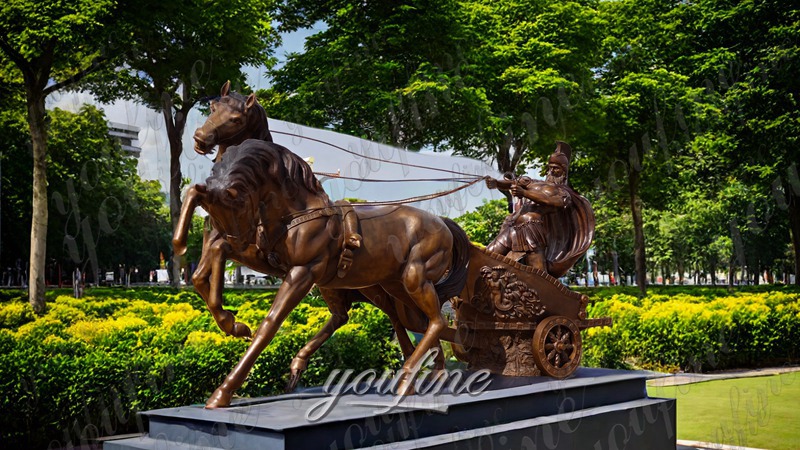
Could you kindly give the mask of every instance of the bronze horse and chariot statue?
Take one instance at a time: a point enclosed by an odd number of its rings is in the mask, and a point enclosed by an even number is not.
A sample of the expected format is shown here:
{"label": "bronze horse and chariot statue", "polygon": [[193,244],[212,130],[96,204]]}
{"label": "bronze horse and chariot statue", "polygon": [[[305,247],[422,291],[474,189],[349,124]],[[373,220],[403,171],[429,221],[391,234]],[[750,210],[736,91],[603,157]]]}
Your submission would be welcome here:
{"label": "bronze horse and chariot statue", "polygon": [[[580,330],[612,324],[609,318],[587,319],[588,297],[572,291],[558,281],[589,248],[594,232],[594,217],[588,201],[569,187],[567,180],[571,148],[560,141],[549,160],[546,180],[507,177],[501,181],[486,177],[487,187],[508,191],[519,200],[514,212],[508,216],[496,239],[486,249],[475,246],[455,222],[403,204],[373,206],[330,200],[308,164],[285,147],[272,142],[265,112],[253,94],[246,97],[230,91],[230,83],[224,84],[219,98],[211,102],[211,115],[195,133],[195,151],[205,155],[218,148],[212,172],[204,184],[195,184],[188,190],[172,242],[176,253],[184,254],[193,211],[199,206],[207,212],[211,225],[203,237],[202,257],[191,280],[220,328],[229,335],[252,339],[244,355],[206,403],[207,408],[228,407],[236,390],[241,387],[257,359],[288,316],[316,284],[332,316],[292,360],[287,391],[294,390],[313,353],[347,320],[352,302],[370,302],[388,315],[405,358],[396,394],[413,394],[413,371],[431,349],[440,348],[441,340],[451,341],[455,356],[473,370],[485,369],[501,375],[570,377],[580,364],[582,349]],[[283,280],[269,311],[254,333],[223,307],[224,269],[228,259]],[[442,305],[450,301],[456,316],[452,326],[442,313]],[[416,346],[410,341],[406,329],[423,335]],[[445,369],[442,351],[438,351],[434,369]]]}

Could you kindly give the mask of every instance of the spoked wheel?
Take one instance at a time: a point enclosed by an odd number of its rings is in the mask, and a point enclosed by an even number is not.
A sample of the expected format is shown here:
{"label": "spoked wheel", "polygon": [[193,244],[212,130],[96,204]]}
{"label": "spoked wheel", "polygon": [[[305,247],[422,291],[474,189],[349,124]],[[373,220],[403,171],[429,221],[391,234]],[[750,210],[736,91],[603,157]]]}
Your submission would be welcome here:
{"label": "spoked wheel", "polygon": [[580,363],[582,352],[582,343],[579,327],[571,320],[562,316],[552,316],[544,319],[536,327],[533,339],[533,355],[536,363],[543,373],[549,376],[561,379],[569,376],[574,373]]}

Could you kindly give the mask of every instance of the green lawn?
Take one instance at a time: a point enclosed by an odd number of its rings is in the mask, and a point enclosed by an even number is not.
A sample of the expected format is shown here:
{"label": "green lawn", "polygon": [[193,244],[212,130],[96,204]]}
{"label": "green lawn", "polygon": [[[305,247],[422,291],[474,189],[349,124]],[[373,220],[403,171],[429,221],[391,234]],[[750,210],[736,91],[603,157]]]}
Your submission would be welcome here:
{"label": "green lawn", "polygon": [[664,387],[647,387],[650,397],[677,398],[677,431],[678,439],[699,441],[774,450],[787,449],[800,449],[800,371],[773,376],[732,379]]}

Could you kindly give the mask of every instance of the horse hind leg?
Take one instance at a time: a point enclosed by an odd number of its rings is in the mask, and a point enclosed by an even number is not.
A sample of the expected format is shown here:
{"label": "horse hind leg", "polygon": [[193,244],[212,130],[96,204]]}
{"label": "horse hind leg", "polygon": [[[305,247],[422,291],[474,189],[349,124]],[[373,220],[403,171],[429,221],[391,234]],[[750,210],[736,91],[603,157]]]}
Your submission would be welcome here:
{"label": "horse hind leg", "polygon": [[[441,313],[439,301],[433,282],[425,276],[426,272],[423,262],[409,263],[404,272],[403,281],[403,289],[411,298],[421,314],[429,321],[421,341],[417,344],[416,348],[406,360],[402,368],[403,372],[397,391],[398,395],[408,395],[414,393],[414,379],[417,370],[422,369],[421,365],[429,350],[434,349],[438,350],[435,360],[434,369],[439,370],[444,368],[444,359],[442,353],[439,336],[446,327],[447,323]],[[390,288],[389,292],[398,291],[398,288]]]}
{"label": "horse hind leg", "polygon": [[308,367],[308,361],[313,354],[331,337],[334,332],[348,321],[348,313],[354,300],[353,295],[356,291],[320,288],[320,292],[327,304],[332,315],[315,336],[310,340],[304,346],[293,359],[290,366],[290,376],[284,391],[288,393],[294,391],[299,381],[302,374]]}
{"label": "horse hind leg", "polygon": [[224,264],[231,251],[229,244],[223,239],[221,239],[217,231],[212,230],[204,234],[203,250],[201,259],[192,277],[192,281],[195,289],[205,302],[210,312],[221,330],[232,336],[249,338],[252,334],[248,326],[242,323],[236,322],[233,314],[229,311],[223,309]]}
{"label": "horse hind leg", "polygon": [[405,359],[409,358],[415,348],[408,335],[406,326],[401,321],[398,314],[396,305],[398,300],[395,298],[384,289],[379,286],[373,286],[359,291],[366,296],[375,306],[386,314],[390,321],[397,337],[398,343]]}
{"label": "horse hind leg", "polygon": [[[389,302],[390,303],[388,308],[394,311],[394,317],[387,312],[389,319],[397,332],[398,342],[403,353],[403,358],[407,361],[411,356],[416,348],[409,338],[405,330],[407,329],[419,333],[424,333],[427,328],[428,321],[426,317],[418,311],[408,307],[403,303],[398,303],[396,308],[393,303]],[[387,295],[396,299],[403,298],[406,303],[413,304],[414,300],[410,297],[403,286],[386,286]],[[433,371],[439,371],[444,370],[445,366],[444,351],[442,348],[441,342],[437,341],[434,347],[436,350],[433,363]],[[403,315],[409,323],[405,326],[397,316],[397,310],[402,308],[405,311]],[[394,325],[395,319],[399,325]],[[380,309],[384,308],[376,304]],[[404,347],[404,342],[408,343]],[[391,290],[391,294],[387,293]]]}

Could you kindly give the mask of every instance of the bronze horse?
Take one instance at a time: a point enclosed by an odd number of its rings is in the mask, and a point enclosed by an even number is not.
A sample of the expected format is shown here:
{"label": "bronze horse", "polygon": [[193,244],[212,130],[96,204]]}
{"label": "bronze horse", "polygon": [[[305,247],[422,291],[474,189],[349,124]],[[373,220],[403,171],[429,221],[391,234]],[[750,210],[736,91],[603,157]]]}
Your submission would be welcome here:
{"label": "bronze horse", "polygon": [[[219,160],[229,146],[238,145],[248,139],[254,139],[273,142],[268,126],[266,112],[258,102],[254,94],[245,97],[230,90],[230,81],[222,86],[219,99],[212,101],[210,105],[211,114],[206,121],[195,133],[195,149],[198,153],[209,154],[215,146],[219,147],[215,160]],[[201,296],[206,299],[209,308],[222,330],[231,335],[249,337],[250,330],[232,321],[232,315],[222,309],[222,297],[212,296],[211,285],[213,252],[204,252],[200,264],[193,278],[193,282]],[[334,292],[322,288],[322,296],[333,299],[344,298],[346,303],[339,308],[346,312],[354,301],[371,302],[386,312],[397,334],[398,341],[405,358],[409,357],[415,348],[410,340],[394,306],[382,292],[371,292],[372,298],[368,299],[358,291]],[[308,360],[327,338],[322,334],[309,342],[292,361],[290,378],[286,387],[287,392],[294,390],[301,374],[306,368]],[[259,255],[252,247],[243,252],[231,254],[229,258],[255,269],[256,259],[260,258],[260,271],[281,277],[286,274],[272,265],[263,267],[265,255]],[[203,248],[211,248],[218,240],[223,239],[217,231],[212,229],[204,235]],[[332,316],[329,324],[323,330],[330,328],[334,330],[346,322],[346,314]],[[436,369],[444,368],[443,352],[438,352],[436,362]],[[415,331],[422,332],[425,328],[425,321],[417,320],[413,325]],[[340,320],[345,317],[344,323]]]}
{"label": "bronze horse", "polygon": [[[232,314],[222,308],[222,274],[225,260],[232,259],[262,272],[281,277],[287,276],[286,267],[277,261],[274,253],[265,254],[263,248],[265,244],[254,238],[235,249],[230,244],[230,236],[222,236],[217,225],[204,235],[202,259],[192,278],[197,291],[205,301],[213,316],[222,330],[234,336],[249,337],[251,332],[246,325],[236,322]],[[374,285],[359,290],[320,288],[321,292],[331,308],[332,317],[319,333],[300,350],[292,362],[290,379],[287,385],[287,391],[293,390],[310,357],[336,329],[347,322],[347,312],[354,301],[365,301],[373,303],[386,313],[397,333],[398,341],[405,357],[409,358],[415,349],[405,332],[406,328],[423,333],[428,325],[424,315],[416,314],[401,304],[397,306],[386,290]],[[252,138],[265,142],[272,142],[266,120],[266,113],[252,94],[246,98],[230,91],[230,83],[225,83],[220,93],[220,98],[212,103],[212,112],[206,123],[195,132],[196,151],[205,154],[210,152],[216,144],[220,145],[217,160],[223,155],[228,147],[237,145]],[[204,185],[195,185],[188,193],[174,241],[176,252],[182,253],[185,249],[185,241],[192,212],[199,205],[205,205],[198,199],[209,191]],[[436,369],[444,368],[444,360],[440,351],[436,360]],[[458,236],[463,244],[468,241],[462,231]],[[262,224],[259,234],[263,239],[265,231]]]}
{"label": "bronze horse", "polygon": [[[203,125],[195,131],[195,149],[198,153],[209,154],[215,146],[220,145],[215,160],[219,160],[229,146],[238,145],[248,139],[254,139],[273,142],[268,126],[266,112],[258,102],[254,94],[245,97],[230,90],[230,81],[222,86],[219,99],[212,101],[210,105],[211,113]],[[233,316],[222,308],[222,297],[211,290],[212,267],[216,264],[214,253],[210,250],[204,252],[193,282],[201,296],[206,300],[209,308],[222,330],[231,335],[249,337],[251,330],[233,322]],[[318,337],[305,346],[292,361],[290,378],[286,387],[286,392],[294,390],[301,374],[306,369],[308,359],[327,337]],[[405,357],[410,356],[414,348],[391,303],[378,296],[371,301],[386,311],[397,333],[400,345]],[[281,277],[285,275],[283,271],[271,265],[264,266],[266,255],[260,255],[252,247],[242,252],[228,255],[229,258],[254,268],[254,264],[261,264],[260,271]],[[344,297],[349,303],[340,307],[345,313],[349,308],[349,304],[355,301],[370,301],[355,291],[343,293],[332,293],[327,290],[322,290],[323,297],[334,298]],[[213,229],[204,235],[203,248],[210,249],[223,237]],[[343,315],[334,315],[331,320],[331,325],[325,328],[341,326],[340,319]],[[443,366],[443,360],[437,359],[437,367]]]}
{"label": "bronze horse", "polygon": [[220,98],[210,102],[210,114],[205,123],[194,132],[194,148],[197,153],[205,155],[211,152],[215,146],[219,147],[214,162],[220,161],[226,150],[230,146],[238,145],[248,139],[255,139],[272,142],[272,138],[268,127],[266,110],[258,103],[254,92],[246,97],[230,91],[230,80],[221,87]]}
{"label": "bronze horse", "polygon": [[[247,353],[206,404],[210,408],[228,405],[234,391],[240,387],[256,358],[270,341],[287,315],[316,282],[333,316],[294,359],[288,389],[295,386],[310,357],[335,330],[347,321],[347,313],[353,301],[371,301],[386,312],[398,333],[400,344],[407,358],[404,369],[407,373],[429,348],[439,345],[439,333],[447,327],[440,313],[441,302],[457,294],[463,285],[469,244],[466,234],[452,222],[409,207],[355,207],[363,239],[345,276],[340,276],[337,259],[343,250],[342,209],[329,200],[306,163],[285,148],[262,140],[249,140],[236,147],[229,147],[230,156],[223,156],[205,185],[195,185],[189,190],[173,242],[177,253],[185,252],[186,234],[194,208],[201,206],[209,212],[214,229],[205,236],[203,256],[192,280],[221,329],[230,335],[248,337],[251,331],[222,308],[223,273],[225,260],[233,259],[262,272],[285,277],[269,315],[260,326]],[[405,328],[426,333],[415,351],[405,333]],[[403,380],[399,392],[409,392],[411,380]],[[258,102],[254,102],[246,109],[234,104],[231,111],[251,110]],[[204,131],[205,135],[221,136],[212,128]],[[223,95],[219,103],[227,105],[233,103]],[[214,113],[227,113],[228,109],[216,108]],[[206,139],[204,149],[211,150],[207,143],[214,141]],[[236,142],[235,138],[228,137],[226,142]],[[248,133],[233,133],[240,138]]]}

